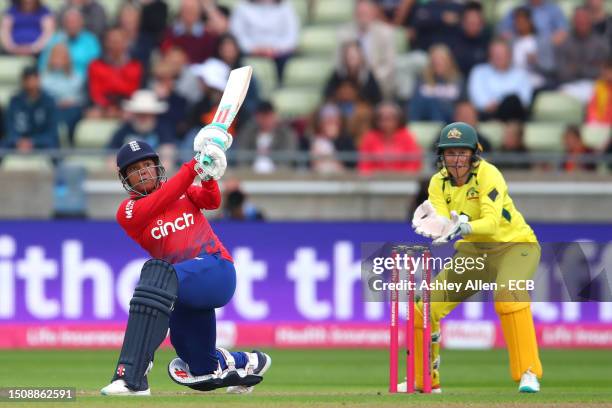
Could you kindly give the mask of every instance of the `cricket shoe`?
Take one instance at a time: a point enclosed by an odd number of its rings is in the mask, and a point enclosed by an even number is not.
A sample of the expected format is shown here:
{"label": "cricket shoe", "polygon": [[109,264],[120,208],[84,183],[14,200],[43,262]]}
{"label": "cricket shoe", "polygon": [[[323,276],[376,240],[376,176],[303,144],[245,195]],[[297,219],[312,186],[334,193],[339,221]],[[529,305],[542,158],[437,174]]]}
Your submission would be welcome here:
{"label": "cricket shoe", "polygon": [[226,364],[226,368],[222,370],[220,362],[217,368],[213,373],[202,375],[196,375],[192,374],[187,363],[178,357],[171,361],[168,367],[168,373],[171,379],[178,384],[186,386],[199,391],[211,391],[220,388],[235,386],[254,386],[263,380],[262,376],[254,373],[254,370],[240,369],[236,369],[234,359],[230,352],[222,348],[217,348],[223,357]]}
{"label": "cricket shoe", "polygon": [[537,376],[528,369],[528,370],[524,372],[521,378],[519,386],[519,392],[524,393],[536,393],[540,391],[540,385]]}
{"label": "cricket shoe", "polygon": [[[129,388],[124,380],[120,378],[113,381],[108,385],[101,390],[101,395],[108,396],[150,396],[151,394],[150,388],[148,386],[148,382],[145,381],[145,384],[147,384],[147,388],[143,390],[133,390]],[[151,360],[144,375],[146,377],[148,373],[152,370],[153,366],[153,362]]]}
{"label": "cricket shoe", "polygon": [[[244,370],[247,372],[251,372],[256,375],[263,376],[267,370],[271,367],[272,361],[271,357],[265,353],[255,350],[254,349],[251,353],[247,353],[248,361],[247,365]],[[232,394],[247,394],[252,392],[255,386],[249,386],[239,385],[237,386],[231,386],[227,388],[227,393]]]}
{"label": "cricket shoe", "polygon": [[[407,392],[407,382],[405,381],[403,382],[398,384],[398,393],[403,393]],[[432,385],[431,392],[433,394],[441,394],[442,390],[439,384],[435,384],[437,385]],[[422,393],[422,389],[417,388],[415,383],[414,391],[417,392]]]}

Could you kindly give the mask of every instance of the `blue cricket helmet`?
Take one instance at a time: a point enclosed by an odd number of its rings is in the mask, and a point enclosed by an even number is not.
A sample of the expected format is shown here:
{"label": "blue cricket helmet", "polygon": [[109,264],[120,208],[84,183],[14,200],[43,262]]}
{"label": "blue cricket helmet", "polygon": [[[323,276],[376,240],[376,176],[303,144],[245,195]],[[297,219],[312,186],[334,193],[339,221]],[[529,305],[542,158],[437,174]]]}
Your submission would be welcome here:
{"label": "blue cricket helmet", "polygon": [[[118,152],[116,162],[119,169],[118,176],[124,188],[133,195],[143,197],[151,193],[159,187],[160,183],[166,181],[166,175],[164,167],[160,164],[160,160],[158,155],[150,145],[142,141],[132,141],[123,145]],[[156,180],[155,189],[152,191],[148,191],[135,188],[147,182],[140,176],[140,182],[137,182],[133,185],[130,184],[126,170],[130,165],[145,159],[153,159],[155,165],[153,166],[156,170]],[[140,169],[137,173],[140,174]]]}
{"label": "blue cricket helmet", "polygon": [[156,163],[159,163],[159,156],[150,145],[142,141],[130,141],[122,146],[118,151],[116,161],[120,172],[124,173],[128,166],[141,160],[149,158],[155,159]]}

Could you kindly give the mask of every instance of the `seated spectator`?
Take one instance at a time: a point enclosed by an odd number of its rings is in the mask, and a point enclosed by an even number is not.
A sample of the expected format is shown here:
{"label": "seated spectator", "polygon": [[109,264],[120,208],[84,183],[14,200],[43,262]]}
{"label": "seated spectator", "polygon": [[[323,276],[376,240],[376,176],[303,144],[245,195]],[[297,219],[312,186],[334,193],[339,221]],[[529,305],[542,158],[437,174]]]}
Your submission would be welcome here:
{"label": "seated spectator", "polygon": [[156,45],[152,42],[152,38],[141,35],[140,27],[141,21],[141,10],[139,6],[133,3],[126,3],[120,8],[117,20],[117,25],[123,32],[128,45],[129,55],[134,59],[140,62],[143,67],[148,67],[150,55]]}
{"label": "seated spectator", "polygon": [[595,154],[593,150],[585,145],[582,139],[579,126],[569,125],[565,130],[563,137],[564,150],[566,158],[563,164],[563,168],[566,172],[579,171],[591,171],[596,170],[596,165],[591,158],[585,156],[591,155]]}
{"label": "seated spectator", "polygon": [[153,67],[153,77],[151,87],[158,99],[166,104],[167,110],[159,116],[160,121],[165,123],[174,129],[175,133],[181,140],[189,129],[186,116],[187,110],[187,100],[177,93],[175,89],[175,73],[172,67],[167,63],[160,61]]}
{"label": "seated spectator", "polygon": [[[484,154],[493,150],[489,137],[480,131],[479,126],[478,113],[473,104],[466,100],[461,100],[455,105],[453,122],[463,122],[472,126],[478,133],[478,140],[483,149]],[[435,142],[437,149],[437,142]]]}
{"label": "seated spectator", "polygon": [[450,122],[453,116],[454,104],[460,97],[463,87],[463,81],[460,73],[456,66],[449,49],[446,45],[439,44],[432,46],[429,52],[429,63],[417,82],[414,94],[410,101],[409,118],[415,121],[431,121]]}
{"label": "seated spectator", "polygon": [[368,174],[379,172],[417,172],[421,170],[422,152],[414,137],[406,127],[399,106],[391,102],[383,102],[377,107],[373,129],[369,131],[363,136],[359,149],[360,157],[358,167],[361,174]]}
{"label": "seated spectator", "polygon": [[48,8],[41,4],[41,0],[15,0],[9,8],[5,12],[0,23],[0,38],[2,47],[5,52],[15,55],[38,55],[43,49],[53,34],[55,27],[54,19]]}
{"label": "seated spectator", "polygon": [[54,34],[39,59],[39,66],[41,70],[47,67],[50,53],[52,48],[59,43],[64,43],[67,45],[72,63],[72,69],[77,72],[84,78],[86,78],[89,64],[100,56],[101,52],[101,48],[97,37],[92,33],[84,29],[82,15],[78,8],[73,7],[66,10],[63,15],[61,29]]}
{"label": "seated spectator", "polygon": [[585,0],[585,5],[592,19],[593,29],[596,33],[609,39],[609,46],[612,46],[612,23],[612,16],[606,9],[605,4],[605,0]]}
{"label": "seated spectator", "polygon": [[[563,12],[555,0],[525,0],[522,6],[530,10],[532,18],[540,45],[538,58],[540,67],[547,72],[552,72],[556,69],[557,65],[555,58],[554,48],[564,42],[568,34],[568,23]],[[509,42],[516,34],[513,22],[514,15],[512,10],[498,23],[498,32],[501,37]]]}
{"label": "seated spectator", "polygon": [[173,162],[175,153],[176,141],[175,135],[172,129],[166,123],[159,120],[160,115],[164,113],[168,108],[166,103],[158,100],[153,91],[142,89],[135,92],[129,100],[124,101],[122,105],[126,118],[121,126],[114,134],[108,146],[109,149],[117,150],[124,144],[134,140],[140,140],[146,142],[159,152],[163,164],[167,171],[171,171],[174,166]]}
{"label": "seated spectator", "polygon": [[564,62],[558,66],[558,78],[561,84],[561,90],[586,104],[590,99],[593,89],[593,83],[600,73],[601,67],[608,57],[608,45],[606,40],[593,31],[591,16],[585,7],[577,7],[573,17],[573,29],[571,34],[556,50],[558,60]]}
{"label": "seated spectator", "polygon": [[108,31],[105,36],[103,57],[90,64],[88,75],[89,81],[89,95],[94,105],[87,113],[87,117],[98,117],[115,118],[120,116],[120,105],[123,100],[129,98],[139,87],[142,81],[143,71],[141,64],[137,61],[130,58],[127,49],[128,45],[125,39],[123,31],[115,28]]}
{"label": "seated spectator", "polygon": [[97,36],[100,41],[102,40],[107,27],[107,18],[105,9],[98,0],[66,0],[66,4],[61,8],[58,14],[58,21],[63,21],[64,15],[68,9],[75,7],[79,9],[83,17],[85,29]]}
{"label": "seated spectator", "polygon": [[171,67],[175,77],[176,78],[175,89],[177,93],[188,101],[188,105],[191,106],[200,101],[203,95],[199,80],[194,70],[195,65],[191,66],[190,67],[187,55],[181,48],[176,47],[172,47],[165,52],[162,56],[161,62]]}
{"label": "seated spectator", "polygon": [[357,85],[352,82],[345,81],[340,83],[336,90],[329,100],[337,105],[340,109],[344,122],[345,120],[347,133],[352,137],[356,144],[358,144],[362,136],[370,129],[373,117],[373,109],[372,105],[366,102],[361,99]]}
{"label": "seated spectator", "polygon": [[[218,44],[218,48],[215,54],[216,58],[222,61],[232,69],[240,68],[245,65],[243,62],[243,56],[236,38],[231,33],[226,33],[220,36]],[[250,119],[254,113],[259,103],[259,88],[257,78],[253,75],[250,82],[246,97],[241,107],[240,114],[238,118],[237,128]]]}
{"label": "seated spectator", "polygon": [[237,179],[229,178],[223,182],[224,189],[223,194],[225,198],[221,201],[224,203],[223,212],[223,219],[231,221],[263,221],[265,217],[261,211],[252,203],[248,200],[248,196],[243,192]]}
{"label": "seated spectator", "polygon": [[461,16],[464,6],[458,2],[443,0],[430,0],[417,6],[411,19],[408,25],[414,29],[414,38],[411,39],[411,49],[418,49],[426,52],[432,46],[436,44],[450,44],[460,33]]}
{"label": "seated spectator", "polygon": [[199,0],[181,0],[179,13],[176,20],[166,31],[162,41],[161,48],[163,52],[173,47],[177,47],[183,50],[192,64],[201,63],[213,56],[217,45],[218,35],[202,22],[202,9]]}
{"label": "seated spectator", "polygon": [[462,13],[461,20],[461,31],[459,35],[447,45],[450,46],[456,61],[464,77],[467,78],[471,70],[475,65],[486,62],[488,49],[491,38],[491,33],[485,22],[485,18],[483,14],[482,5],[478,2],[472,1],[467,3]]}
{"label": "seated spectator", "polygon": [[[284,167],[293,162],[293,155],[298,151],[298,138],[294,131],[286,124],[281,121],[272,104],[263,100],[259,105],[253,119],[244,125],[238,134],[236,142],[239,153],[238,162],[244,164],[250,164],[255,173],[271,173],[280,167]],[[277,157],[281,155],[286,157]]]}
{"label": "seated spectator", "polygon": [[218,5],[216,0],[201,0],[202,8],[205,15],[205,20],[210,30],[214,33],[219,36],[230,32],[230,23],[229,19],[230,13],[230,9],[224,5]]}
{"label": "seated spectator", "polygon": [[[225,63],[215,58],[210,58],[204,63],[193,67],[193,73],[197,76],[199,85],[202,91],[202,97],[191,109],[188,119],[189,128],[198,130],[202,127],[212,122],[229,77],[230,69]],[[230,128],[229,133],[235,135],[235,121]]]}
{"label": "seated spectator", "polygon": [[58,118],[58,122],[65,124],[68,130],[68,135],[71,145],[74,140],[74,133],[76,125],[82,116],[85,99],[84,89],[85,81],[84,75],[73,68],[68,48],[65,43],[58,43],[51,49],[47,64],[41,72],[42,88],[46,92],[54,99],[57,106]]}
{"label": "seated spectator", "polygon": [[357,41],[350,41],[342,45],[341,59],[340,63],[328,80],[324,90],[324,95],[326,99],[335,99],[335,94],[343,82],[351,82],[358,90],[360,99],[374,106],[382,100],[382,96],[380,88],[373,74],[364,58],[363,51]]}
{"label": "seated spectator", "polygon": [[41,89],[40,81],[37,69],[33,67],[28,67],[23,70],[21,77],[21,90],[11,98],[6,115],[6,137],[3,142],[3,147],[13,148],[20,152],[26,153],[36,149],[59,148],[59,141],[57,125],[57,113],[55,101]]}
{"label": "seated spectator", "polygon": [[595,82],[593,95],[587,107],[587,123],[592,124],[598,124],[612,126],[612,57],[610,57],[604,66],[598,80]]}
{"label": "seated spectator", "polygon": [[168,19],[168,6],[164,0],[139,0],[138,3],[141,7],[140,24],[140,35],[144,38],[146,38],[147,43],[153,44],[156,48],[161,43],[164,32],[166,29],[166,23]]}
{"label": "seated spectator", "polygon": [[512,39],[512,44],[513,66],[516,68],[522,69],[528,72],[530,79],[531,85],[533,89],[541,88],[545,83],[545,77],[539,72],[542,70],[539,65],[539,50],[542,46],[535,32],[530,10],[527,8],[517,8],[514,12],[514,30],[515,34]]}
{"label": "seated spectator", "polygon": [[338,35],[338,44],[337,59],[340,60],[342,55],[342,45],[350,41],[355,41],[361,44],[365,59],[382,91],[384,98],[391,98],[395,92],[394,86],[396,54],[395,47],[395,36],[393,27],[381,20],[376,4],[371,0],[357,0],[355,6],[354,21],[340,28]]}
{"label": "seated spectator", "polygon": [[[372,0],[378,8],[382,18],[389,23],[394,24],[395,18],[399,9],[403,2],[403,0]],[[413,2],[415,0],[409,0],[409,2]]]}
{"label": "seated spectator", "polygon": [[335,104],[328,103],[321,107],[316,114],[313,122],[313,131],[310,142],[311,168],[318,173],[338,173],[342,172],[347,168],[355,167],[355,161],[347,157],[338,157],[338,154],[356,153],[355,145],[352,137],[346,133],[343,119],[339,108]]}
{"label": "seated spectator", "polygon": [[511,67],[512,54],[508,44],[502,40],[494,40],[489,47],[489,62],[477,65],[471,72],[468,82],[468,91],[470,100],[478,110],[482,120],[492,119],[525,121],[527,114],[527,110],[530,105],[532,97],[532,91],[528,74],[525,70]]}
{"label": "seated spectator", "polygon": [[520,170],[527,170],[531,168],[531,164],[527,161],[521,160],[525,158],[528,151],[524,143],[524,127],[522,123],[517,121],[512,121],[504,124],[502,143],[500,151],[503,153],[507,153],[511,156],[495,164],[499,169]]}
{"label": "seated spectator", "polygon": [[283,70],[286,63],[294,53],[298,45],[299,37],[299,19],[290,0],[240,0],[231,13],[230,27],[231,31],[236,37],[241,48],[247,55],[264,57],[273,59],[276,65],[278,78],[282,79]]}

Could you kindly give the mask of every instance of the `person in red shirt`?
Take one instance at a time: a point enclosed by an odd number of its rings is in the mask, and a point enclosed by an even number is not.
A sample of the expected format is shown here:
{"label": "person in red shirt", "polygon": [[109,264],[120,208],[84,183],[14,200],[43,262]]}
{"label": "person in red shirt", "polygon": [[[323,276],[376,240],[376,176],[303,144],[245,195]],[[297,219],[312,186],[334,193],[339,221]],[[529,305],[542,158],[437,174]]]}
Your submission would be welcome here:
{"label": "person in red shirt", "polygon": [[191,64],[202,63],[215,54],[219,38],[217,33],[213,31],[214,24],[220,17],[220,13],[211,12],[215,7],[208,7],[206,15],[209,20],[205,25],[201,20],[202,14],[202,6],[198,0],[182,0],[179,12],[176,20],[172,26],[166,29],[161,45],[162,53],[173,47],[177,47],[183,50],[188,57]]}
{"label": "person in red shirt", "polygon": [[421,168],[421,148],[406,127],[399,106],[392,102],[382,102],[376,109],[374,128],[366,133],[363,137],[359,147],[360,157],[358,167],[361,174],[370,174],[376,172],[418,172]]}
{"label": "person in red shirt", "polygon": [[[152,367],[153,354],[170,328],[170,340],[178,355],[168,368],[170,377],[177,383],[202,391],[229,386],[228,392],[240,393],[252,390],[251,386],[259,382],[271,363],[270,357],[258,351],[248,352],[232,352],[216,347],[216,326],[215,309],[226,305],[232,298],[236,285],[236,273],[231,256],[216,235],[201,210],[219,208],[221,197],[217,181],[224,173],[226,167],[225,152],[206,143],[194,159],[182,165],[177,174],[166,182],[165,171],[156,152],[143,141],[131,141],[121,147],[117,155],[119,177],[130,196],[120,204],[116,216],[118,222],[128,236],[140,245],[155,260],[146,262],[130,305],[130,315],[123,346],[115,374],[110,384],[101,390],[103,395],[151,395],[145,376]],[[143,316],[141,305],[154,308],[158,312]],[[212,164],[201,164],[200,154],[205,154],[212,160]],[[144,328],[152,333],[143,333]],[[169,315],[164,321],[163,314]]]}
{"label": "person in red shirt", "polygon": [[117,28],[107,31],[104,42],[105,50],[103,57],[92,62],[89,67],[88,73],[89,94],[94,106],[87,111],[87,118],[119,118],[121,114],[121,103],[124,99],[128,99],[140,86],[143,74],[143,69],[141,63],[130,58],[128,52],[128,45],[122,30]]}

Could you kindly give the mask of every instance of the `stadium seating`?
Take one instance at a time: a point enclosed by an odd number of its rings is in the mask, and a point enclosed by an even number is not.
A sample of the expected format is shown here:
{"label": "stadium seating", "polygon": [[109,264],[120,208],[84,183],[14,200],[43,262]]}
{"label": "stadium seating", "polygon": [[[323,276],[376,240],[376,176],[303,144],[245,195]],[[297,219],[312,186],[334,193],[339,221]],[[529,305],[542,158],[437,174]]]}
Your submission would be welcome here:
{"label": "stadium seating", "polygon": [[483,122],[478,125],[478,131],[487,137],[491,144],[494,149],[498,149],[502,146],[503,132],[503,123],[496,121],[486,121],[488,122]]}
{"label": "stadium seating", "polygon": [[572,97],[560,92],[550,91],[547,91],[537,94],[533,109],[533,119],[537,121],[559,121],[565,123],[579,123],[583,122],[583,106],[581,102]]}
{"label": "stadium seating", "polygon": [[317,1],[314,6],[314,10],[313,23],[317,24],[324,23],[339,23],[351,21],[353,14],[353,2],[350,0],[324,0],[322,1]]}
{"label": "stadium seating", "polygon": [[0,84],[10,85],[14,87],[19,83],[22,70],[26,67],[33,64],[35,62],[31,57],[21,56],[1,55],[0,58]]}
{"label": "stadium seating", "polygon": [[333,56],[337,47],[336,38],[337,27],[333,25],[315,25],[303,27],[301,32],[299,49],[302,55],[309,56]]}
{"label": "stadium seating", "polygon": [[314,110],[321,99],[321,91],[312,87],[284,87],[274,92],[272,97],[272,101],[276,109],[282,117],[289,118],[308,115]]}
{"label": "stadium seating", "polygon": [[524,136],[525,145],[528,150],[537,151],[563,151],[563,144],[561,138],[565,126],[563,123],[543,122],[532,122],[527,124]]}
{"label": "stadium seating", "polygon": [[328,58],[296,57],[289,60],[285,68],[284,77],[284,84],[287,86],[306,86],[318,89],[321,89],[333,70],[333,60]]}
{"label": "stadium seating", "polygon": [[522,0],[497,0],[495,6],[495,10],[494,15],[495,19],[495,23],[499,21],[505,17],[509,12],[518,6],[525,2]]}
{"label": "stadium seating", "polygon": [[2,159],[1,166],[2,170],[9,171],[28,171],[51,172],[53,171],[53,166],[49,156],[38,154],[27,155],[13,154],[8,154]]}
{"label": "stadium seating", "polygon": [[309,4],[310,0],[291,0],[295,11],[298,16],[302,27],[310,22]]}
{"label": "stadium seating", "polygon": [[271,59],[258,57],[248,57],[244,59],[244,65],[249,65],[253,67],[253,74],[258,81],[260,97],[265,98],[269,98],[272,93],[278,86],[277,73],[275,65]]}
{"label": "stadium seating", "polygon": [[409,43],[407,39],[407,35],[405,29],[400,27],[394,27],[394,33],[396,53],[399,54],[407,52],[409,49]]}
{"label": "stadium seating", "polygon": [[68,155],[64,160],[64,164],[72,166],[80,167],[84,168],[89,172],[99,172],[107,170],[106,159],[98,155],[94,156],[88,155],[81,155],[75,154],[73,155]]}
{"label": "stadium seating", "polygon": [[76,127],[74,144],[78,148],[102,148],[106,146],[111,139],[114,132],[119,127],[119,122],[114,120],[83,119]]}
{"label": "stadium seating", "polygon": [[17,89],[16,89],[14,85],[0,85],[0,106],[5,109],[8,105],[13,94],[15,94]]}
{"label": "stadium seating", "polygon": [[422,148],[423,150],[427,151],[431,150],[431,148],[435,141],[438,137],[439,133],[443,126],[443,123],[439,122],[416,121],[414,122],[410,122],[407,126],[410,132],[415,136],[416,140]]}
{"label": "stadium seating", "polygon": [[605,148],[610,140],[612,140],[612,130],[608,126],[602,125],[583,125],[581,129],[582,138],[585,144],[590,147],[597,150]]}

